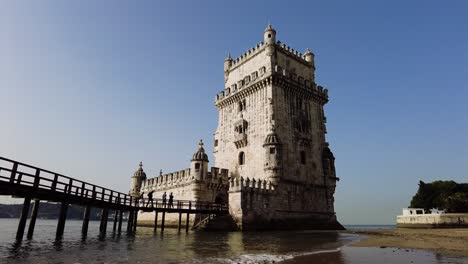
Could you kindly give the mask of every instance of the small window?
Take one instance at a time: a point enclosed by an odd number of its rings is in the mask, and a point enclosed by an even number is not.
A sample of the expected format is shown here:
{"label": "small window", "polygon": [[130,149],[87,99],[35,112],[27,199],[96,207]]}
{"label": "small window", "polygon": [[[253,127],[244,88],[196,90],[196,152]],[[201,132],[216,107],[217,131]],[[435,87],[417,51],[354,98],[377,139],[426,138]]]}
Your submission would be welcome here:
{"label": "small window", "polygon": [[306,155],[305,151],[301,151],[300,154],[300,156],[301,164],[305,165],[306,163]]}
{"label": "small window", "polygon": [[200,169],[200,163],[195,163],[195,169],[198,170]]}
{"label": "small window", "polygon": [[296,106],[297,110],[302,110],[302,108],[303,104],[302,99],[298,98],[296,100]]}
{"label": "small window", "polygon": [[240,152],[239,155],[239,165],[244,165],[245,163],[245,156],[244,152]]}
{"label": "small window", "polygon": [[268,34],[268,38],[271,38],[271,34]]}
{"label": "small window", "polygon": [[250,76],[246,76],[244,79],[244,83],[246,84],[250,83],[250,79],[251,81]]}
{"label": "small window", "polygon": [[272,147],[270,149],[270,154],[275,154],[275,149],[276,148]]}
{"label": "small window", "polygon": [[251,77],[252,81],[256,79],[258,76],[258,72],[253,72],[251,75]]}
{"label": "small window", "polygon": [[240,112],[246,110],[246,101],[245,99],[243,100],[238,102],[238,111]]}
{"label": "small window", "polygon": [[214,142],[214,147],[217,147],[218,146],[218,142],[217,138]]}

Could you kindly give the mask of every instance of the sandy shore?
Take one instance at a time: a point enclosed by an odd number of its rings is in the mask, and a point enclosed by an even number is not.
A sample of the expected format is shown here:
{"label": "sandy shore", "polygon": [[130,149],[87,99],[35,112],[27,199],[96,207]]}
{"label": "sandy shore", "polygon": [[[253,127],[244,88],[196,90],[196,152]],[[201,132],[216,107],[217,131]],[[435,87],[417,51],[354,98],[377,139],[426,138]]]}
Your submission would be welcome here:
{"label": "sandy shore", "polygon": [[389,230],[354,230],[342,231],[345,233],[350,233],[364,235],[365,237],[351,246],[357,247],[382,247],[421,249],[426,249],[435,251],[455,254],[459,255],[468,256],[468,228],[462,229],[401,229]]}

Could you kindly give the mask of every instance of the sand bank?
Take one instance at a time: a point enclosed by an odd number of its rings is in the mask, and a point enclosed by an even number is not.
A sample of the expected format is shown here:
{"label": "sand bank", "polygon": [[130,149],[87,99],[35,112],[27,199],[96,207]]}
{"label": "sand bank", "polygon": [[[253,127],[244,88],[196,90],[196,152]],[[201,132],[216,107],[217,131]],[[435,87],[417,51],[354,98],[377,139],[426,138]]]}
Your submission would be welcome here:
{"label": "sand bank", "polygon": [[426,249],[441,252],[447,252],[459,255],[468,256],[468,228],[460,229],[413,229],[399,228],[401,229],[389,230],[360,230],[356,231],[350,230],[342,232],[364,235],[365,237],[351,246],[357,247],[386,247],[399,248]]}

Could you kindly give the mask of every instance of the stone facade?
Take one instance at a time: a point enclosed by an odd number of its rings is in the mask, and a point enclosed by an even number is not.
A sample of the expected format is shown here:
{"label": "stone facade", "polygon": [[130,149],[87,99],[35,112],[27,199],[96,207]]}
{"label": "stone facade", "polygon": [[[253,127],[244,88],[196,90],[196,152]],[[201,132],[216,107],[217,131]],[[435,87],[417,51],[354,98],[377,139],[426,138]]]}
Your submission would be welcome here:
{"label": "stone facade", "polygon": [[[164,174],[160,173],[157,177],[146,179],[146,175],[143,171],[141,162],[140,166],[132,178],[132,182],[131,195],[139,198],[142,194],[145,199],[150,191],[153,191],[153,199],[160,199],[165,191],[167,196],[172,192],[175,200],[205,201],[226,204],[228,201],[227,193],[228,189],[228,174],[227,170],[213,167],[208,172],[208,158],[203,147],[203,143],[200,141],[198,150],[193,156],[191,162],[191,167],[180,171]],[[154,226],[155,212],[146,212],[140,211],[138,214],[138,225],[145,226]],[[166,214],[166,226],[175,226],[178,222],[178,214]],[[192,226],[205,217],[201,215],[190,218]],[[134,191],[139,186],[139,193]],[[135,177],[144,174],[144,177]]]}
{"label": "stone facade", "polygon": [[270,26],[264,31],[264,41],[234,60],[229,55],[224,64],[225,89],[216,95],[215,104],[219,113],[219,122],[215,133],[214,146],[215,166],[228,169],[230,181],[229,198],[230,212],[240,229],[340,228],[334,213],[334,195],[337,178],[335,172],[333,155],[325,139],[326,129],[326,120],[323,109],[328,100],[328,91],[315,83],[315,71],[314,56],[309,49],[303,55],[276,40],[276,31]]}
{"label": "stone facade", "polygon": [[[315,73],[314,54],[308,49],[302,54],[276,40],[276,31],[269,25],[264,32],[264,41],[251,48],[237,59],[232,59],[229,54],[224,63],[224,90],[215,96],[215,105],[218,111],[218,124],[214,136],[214,147],[215,167],[208,172],[208,161],[202,145],[194,155],[191,168],[177,172],[139,181],[132,177],[132,193],[138,195],[138,187],[143,195],[151,190],[155,190],[155,198],[161,197],[163,191],[174,192],[176,199],[214,201],[220,197],[229,202],[230,213],[240,230],[273,229],[339,229],[343,227],[336,220],[334,209],[334,194],[337,180],[334,164],[335,159],[326,140],[326,118],[324,114],[324,106],[328,101],[328,91],[315,83]],[[151,213],[140,213],[138,221],[150,223],[154,219]]]}

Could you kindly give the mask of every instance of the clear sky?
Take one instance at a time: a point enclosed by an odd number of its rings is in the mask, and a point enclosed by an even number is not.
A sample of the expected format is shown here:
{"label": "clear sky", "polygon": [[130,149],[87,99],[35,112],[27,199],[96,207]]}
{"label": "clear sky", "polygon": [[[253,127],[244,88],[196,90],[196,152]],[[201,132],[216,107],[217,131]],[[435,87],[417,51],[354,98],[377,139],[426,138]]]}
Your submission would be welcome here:
{"label": "clear sky", "polygon": [[266,23],[271,22],[277,31],[277,39],[302,52],[308,47],[316,54],[316,81],[329,90],[330,101],[326,108],[328,131],[327,138],[336,157],[337,174],[341,178],[336,191],[336,209],[339,220],[345,224],[393,224],[402,207],[407,206],[420,180],[452,179],[459,182],[468,182],[468,1],[368,1],[160,1],[0,1],[0,156],[12,158],[125,192],[129,190],[130,178],[141,159],[148,176],[155,176],[161,169],[165,172],[186,168],[200,138],[206,140],[211,159],[213,133],[217,124],[217,114],[214,104],[214,95],[223,89],[223,62],[228,52],[236,57],[262,40]]}

